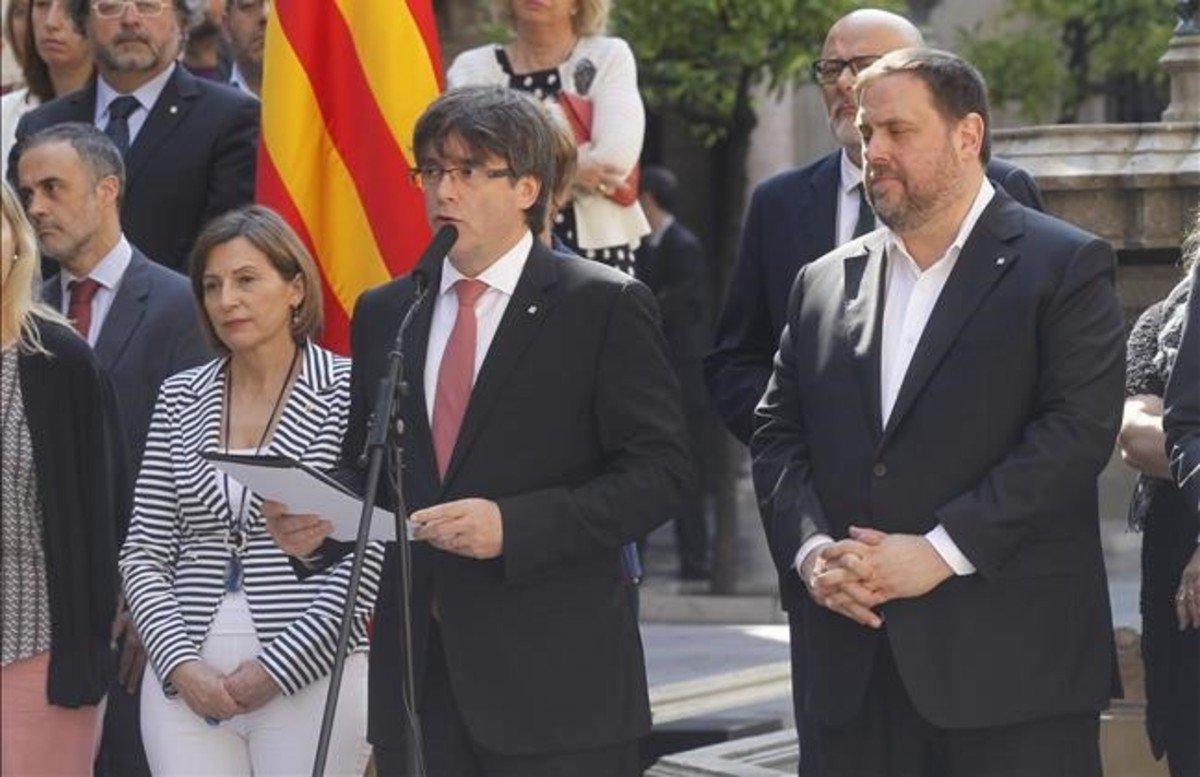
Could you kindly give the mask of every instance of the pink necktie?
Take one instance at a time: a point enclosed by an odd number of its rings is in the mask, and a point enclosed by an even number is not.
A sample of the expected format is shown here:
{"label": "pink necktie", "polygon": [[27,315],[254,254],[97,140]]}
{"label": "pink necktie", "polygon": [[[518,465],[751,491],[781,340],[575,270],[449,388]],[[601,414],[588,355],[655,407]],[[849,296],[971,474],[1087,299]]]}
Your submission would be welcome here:
{"label": "pink necktie", "polygon": [[458,302],[457,315],[439,367],[432,418],[432,433],[439,476],[444,477],[451,459],[472,390],[474,376],[477,339],[476,304],[488,287],[486,283],[473,279],[459,279],[453,286]]}

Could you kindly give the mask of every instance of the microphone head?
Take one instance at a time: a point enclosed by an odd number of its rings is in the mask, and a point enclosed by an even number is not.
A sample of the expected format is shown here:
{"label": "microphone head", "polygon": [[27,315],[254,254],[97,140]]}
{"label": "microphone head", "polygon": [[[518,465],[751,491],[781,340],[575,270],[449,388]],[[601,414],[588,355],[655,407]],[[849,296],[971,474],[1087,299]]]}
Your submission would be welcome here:
{"label": "microphone head", "polygon": [[437,232],[430,243],[421,256],[417,264],[411,273],[414,280],[423,286],[427,281],[436,263],[440,263],[458,239],[458,228],[451,224],[445,224]]}
{"label": "microphone head", "polygon": [[452,224],[444,224],[437,232],[431,242],[429,252],[436,254],[438,259],[443,258],[449,251],[457,240],[459,234],[456,226]]}

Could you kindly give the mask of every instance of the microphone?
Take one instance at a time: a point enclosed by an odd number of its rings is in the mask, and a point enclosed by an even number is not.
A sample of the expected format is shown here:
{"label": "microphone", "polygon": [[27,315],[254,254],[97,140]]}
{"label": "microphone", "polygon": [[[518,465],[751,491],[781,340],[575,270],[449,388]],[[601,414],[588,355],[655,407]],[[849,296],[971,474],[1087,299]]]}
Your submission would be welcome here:
{"label": "microphone", "polygon": [[448,253],[455,243],[458,237],[458,230],[454,225],[446,224],[439,229],[428,246],[422,254],[417,264],[411,273],[419,294],[424,292],[436,264],[440,262]]}

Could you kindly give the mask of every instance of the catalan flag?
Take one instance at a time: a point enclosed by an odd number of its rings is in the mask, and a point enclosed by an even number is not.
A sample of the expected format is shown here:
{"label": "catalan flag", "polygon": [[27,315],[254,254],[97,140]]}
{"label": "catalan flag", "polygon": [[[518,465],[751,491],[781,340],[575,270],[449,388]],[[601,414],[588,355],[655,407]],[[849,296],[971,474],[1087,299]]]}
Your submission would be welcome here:
{"label": "catalan flag", "polygon": [[412,163],[412,135],[417,118],[440,91],[441,64],[431,0],[276,0],[266,33],[261,136],[257,182],[259,202],[275,209],[292,225],[315,257],[323,276],[327,346],[342,352],[348,351],[350,314],[360,293],[410,269],[429,238],[420,192],[408,182],[407,171]]}

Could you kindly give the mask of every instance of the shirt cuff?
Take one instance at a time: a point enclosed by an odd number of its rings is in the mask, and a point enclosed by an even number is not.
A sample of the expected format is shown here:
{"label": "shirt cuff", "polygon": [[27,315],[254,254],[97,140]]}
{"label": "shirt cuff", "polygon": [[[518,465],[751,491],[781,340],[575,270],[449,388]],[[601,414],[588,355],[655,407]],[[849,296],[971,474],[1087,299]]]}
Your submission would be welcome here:
{"label": "shirt cuff", "polygon": [[961,576],[975,574],[976,568],[962,552],[953,540],[943,525],[940,524],[924,535],[944,561],[951,567],[955,574]]}
{"label": "shirt cuff", "polygon": [[[835,541],[830,536],[819,532],[811,537],[801,545],[794,558],[794,568],[799,576],[801,573],[801,568],[804,561],[811,552],[824,545],[833,543]],[[803,583],[802,575],[801,579]]]}

